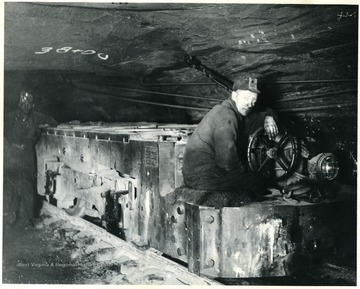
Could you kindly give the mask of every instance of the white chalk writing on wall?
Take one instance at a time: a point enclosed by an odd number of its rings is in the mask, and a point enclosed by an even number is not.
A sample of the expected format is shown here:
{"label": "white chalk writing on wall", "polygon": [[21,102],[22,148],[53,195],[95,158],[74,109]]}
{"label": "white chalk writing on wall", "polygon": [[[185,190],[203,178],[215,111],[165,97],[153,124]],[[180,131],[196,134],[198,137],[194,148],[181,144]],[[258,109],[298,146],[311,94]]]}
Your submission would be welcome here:
{"label": "white chalk writing on wall", "polygon": [[71,51],[73,53],[79,53],[82,55],[90,55],[97,54],[98,57],[102,60],[107,60],[109,57],[109,55],[104,53],[98,53],[94,50],[89,50],[73,49],[73,47],[62,47],[54,50],[54,47],[43,47],[42,46],[41,51],[36,51],[35,54],[45,54],[50,52],[51,51],[55,51],[55,52],[60,54],[67,53]]}
{"label": "white chalk writing on wall", "polygon": [[340,14],[337,14],[337,20],[339,21],[343,18],[348,18],[352,17],[356,18],[356,11],[352,13],[346,12],[346,13],[342,11],[341,12]]}

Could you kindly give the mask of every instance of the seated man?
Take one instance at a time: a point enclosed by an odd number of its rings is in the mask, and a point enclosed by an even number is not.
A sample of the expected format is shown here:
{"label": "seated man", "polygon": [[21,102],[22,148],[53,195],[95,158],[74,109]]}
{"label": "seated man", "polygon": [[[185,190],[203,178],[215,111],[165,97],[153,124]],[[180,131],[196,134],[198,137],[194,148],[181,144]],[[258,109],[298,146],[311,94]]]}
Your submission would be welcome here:
{"label": "seated man", "polygon": [[252,110],[258,98],[257,79],[251,78],[246,78],[238,80],[234,83],[231,96],[221,104],[217,105],[206,114],[192,135],[188,140],[185,151],[183,163],[183,174],[185,186],[195,189],[211,191],[231,191],[241,194],[245,197],[246,203],[258,200],[265,192],[265,186],[264,181],[261,175],[257,173],[247,171],[247,165],[246,152],[248,141],[248,135],[253,132],[259,127],[263,125],[269,139],[273,140],[278,133],[278,129],[275,119],[277,118],[275,112],[269,109],[263,112],[254,113]]}

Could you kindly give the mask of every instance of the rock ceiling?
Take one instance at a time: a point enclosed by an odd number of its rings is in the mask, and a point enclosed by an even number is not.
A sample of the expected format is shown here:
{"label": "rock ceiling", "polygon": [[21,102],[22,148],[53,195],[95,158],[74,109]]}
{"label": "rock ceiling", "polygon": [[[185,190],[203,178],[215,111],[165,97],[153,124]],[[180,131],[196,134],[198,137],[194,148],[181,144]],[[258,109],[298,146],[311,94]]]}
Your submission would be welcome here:
{"label": "rock ceiling", "polygon": [[[271,101],[280,101],[279,110],[294,112],[294,103],[288,99],[298,99],[295,107],[297,113],[314,112],[312,116],[323,115],[343,115],[348,111],[338,110],[338,104],[345,102],[344,109],[350,107],[352,111],[357,102],[356,92],[358,33],[358,5],[326,5],[214,4],[106,3],[6,2],[5,7],[5,79],[9,92],[16,94],[19,86],[15,81],[27,79],[30,87],[40,95],[44,95],[53,107],[63,106],[68,116],[53,109],[54,115],[60,119],[99,119],[109,121],[124,121],[136,119],[173,121],[168,115],[180,116],[172,111],[165,117],[162,110],[150,110],[147,104],[150,96],[157,101],[184,107],[202,107],[202,110],[188,112],[194,122],[200,120],[206,110],[226,97],[227,91],[215,84],[202,73],[188,65],[184,59],[187,54],[195,57],[205,66],[220,74],[229,84],[244,73],[259,77],[261,83],[293,83],[290,88],[285,85],[263,89]],[[344,91],[351,91],[345,96],[322,97],[304,100],[304,95]],[[129,98],[144,101],[136,107],[138,116],[134,116],[133,106],[129,111]],[[109,98],[115,95],[123,97],[124,103],[115,102]],[[333,111],[324,110],[328,104]],[[29,74],[20,77],[19,72]],[[189,97],[177,97],[178,93]],[[134,90],[124,90],[129,86]],[[85,90],[91,88],[93,94]],[[184,121],[179,117],[174,121]]]}
{"label": "rock ceiling", "polygon": [[[265,76],[288,78],[295,74],[297,78],[307,79],[306,75],[311,67],[326,75],[313,58],[319,53],[337,53],[345,51],[350,54],[357,44],[357,6],[301,5],[256,5],[234,4],[147,4],[43,3],[5,3],[5,68],[11,70],[53,70],[85,72],[116,76],[133,79],[146,78],[157,80],[165,78],[175,81],[193,80],[199,75],[184,63],[184,54],[196,56],[206,65],[232,80],[244,72]],[[355,64],[346,63],[346,54],[343,62],[337,65],[351,66]]]}

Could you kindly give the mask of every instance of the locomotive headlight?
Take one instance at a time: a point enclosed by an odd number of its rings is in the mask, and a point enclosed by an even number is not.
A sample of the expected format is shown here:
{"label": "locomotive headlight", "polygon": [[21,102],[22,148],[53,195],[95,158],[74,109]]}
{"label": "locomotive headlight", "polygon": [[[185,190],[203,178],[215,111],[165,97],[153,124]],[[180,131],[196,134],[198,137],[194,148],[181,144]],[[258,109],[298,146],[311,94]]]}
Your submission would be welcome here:
{"label": "locomotive headlight", "polygon": [[335,179],[337,176],[339,171],[339,167],[337,159],[335,155],[331,153],[322,153],[312,158],[308,163],[308,168],[311,178],[313,178],[323,180],[330,180],[328,181]]}

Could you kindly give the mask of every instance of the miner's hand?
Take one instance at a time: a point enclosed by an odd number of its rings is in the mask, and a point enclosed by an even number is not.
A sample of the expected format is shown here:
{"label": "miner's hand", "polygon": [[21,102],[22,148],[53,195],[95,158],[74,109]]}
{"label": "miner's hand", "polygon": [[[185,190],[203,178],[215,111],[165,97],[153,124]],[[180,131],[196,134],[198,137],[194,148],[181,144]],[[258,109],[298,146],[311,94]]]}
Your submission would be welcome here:
{"label": "miner's hand", "polygon": [[278,127],[273,117],[271,116],[267,116],[265,117],[264,126],[265,132],[268,137],[270,140],[274,140],[278,133]]}

